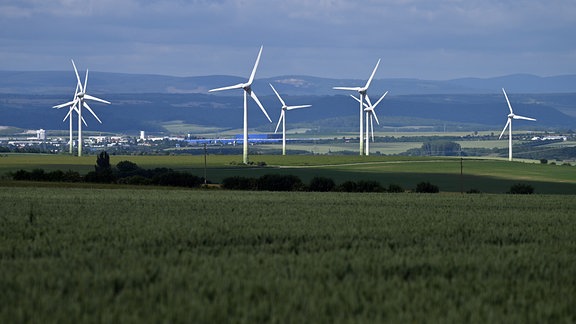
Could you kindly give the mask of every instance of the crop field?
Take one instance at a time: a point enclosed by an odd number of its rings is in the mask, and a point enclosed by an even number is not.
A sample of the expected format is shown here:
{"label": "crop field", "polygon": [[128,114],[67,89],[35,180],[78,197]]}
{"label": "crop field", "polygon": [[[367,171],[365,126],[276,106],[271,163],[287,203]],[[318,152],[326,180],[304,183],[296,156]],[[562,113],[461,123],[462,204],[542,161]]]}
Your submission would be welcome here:
{"label": "crop field", "polygon": [[0,306],[0,322],[251,322],[479,322],[568,323],[576,321],[576,216],[576,200],[566,195],[537,195],[383,194],[234,192],[215,190],[105,189],[0,187]]}
{"label": "crop field", "polygon": [[[199,155],[151,156],[133,155],[135,156],[110,156],[110,163],[114,165],[121,161],[128,160],[143,168],[149,169],[163,167],[186,171],[199,176],[204,176],[205,170],[208,180],[219,184],[224,178],[233,176],[256,177],[271,173],[296,175],[307,183],[316,175],[331,178],[338,183],[350,180],[375,180],[386,186],[390,184],[397,184],[408,190],[413,189],[419,182],[428,181],[439,186],[441,192],[459,192],[474,189],[486,193],[505,193],[515,183],[527,183],[534,187],[537,194],[576,194],[576,172],[573,166],[557,165],[543,165],[536,161],[510,162],[500,159],[473,159],[421,157],[377,156],[363,156],[293,155],[284,156],[276,155],[250,155],[251,161],[267,163],[265,167],[239,165],[241,161],[241,156],[225,155],[207,155],[207,169],[204,169],[204,156]],[[83,174],[94,170],[96,156],[73,157],[64,155],[7,155],[0,158],[0,177],[6,177],[7,172],[14,172],[20,169],[31,170],[38,168],[48,170],[73,170]]]}

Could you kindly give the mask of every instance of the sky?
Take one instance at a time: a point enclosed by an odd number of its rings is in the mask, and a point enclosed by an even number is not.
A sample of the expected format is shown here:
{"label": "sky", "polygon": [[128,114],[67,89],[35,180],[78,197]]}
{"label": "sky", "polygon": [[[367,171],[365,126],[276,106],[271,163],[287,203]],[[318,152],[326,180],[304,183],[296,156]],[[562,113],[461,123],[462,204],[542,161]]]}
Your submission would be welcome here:
{"label": "sky", "polygon": [[89,69],[93,71],[184,76],[229,75],[248,77],[261,44],[264,48],[256,78],[285,75],[304,75],[333,78],[367,79],[378,59],[382,59],[376,78],[411,78],[431,80],[444,80],[466,77],[493,77],[521,73],[549,76],[576,73],[576,0],[245,0],[0,0],[0,70],[72,70],[70,59],[74,59],[80,70]]}

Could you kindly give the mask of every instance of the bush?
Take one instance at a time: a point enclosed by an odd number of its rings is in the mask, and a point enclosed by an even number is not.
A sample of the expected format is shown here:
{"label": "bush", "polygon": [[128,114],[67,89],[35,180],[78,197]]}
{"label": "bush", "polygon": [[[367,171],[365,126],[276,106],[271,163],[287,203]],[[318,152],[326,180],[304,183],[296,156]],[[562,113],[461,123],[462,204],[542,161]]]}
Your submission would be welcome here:
{"label": "bush", "polygon": [[534,193],[534,189],[531,185],[527,184],[517,183],[519,184],[515,184],[510,187],[509,194],[532,194]]}
{"label": "bush", "polygon": [[17,171],[12,175],[13,180],[17,180],[22,181],[30,180],[31,175],[29,174],[31,173],[25,170],[21,169]]}
{"label": "bush", "polygon": [[388,187],[387,192],[394,193],[400,193],[404,192],[404,187],[403,189],[400,185],[394,184],[390,184]]}
{"label": "bush", "polygon": [[117,174],[118,177],[120,178],[132,176],[139,174],[140,171],[141,173],[141,168],[137,166],[137,164],[130,161],[121,161],[116,164]]}
{"label": "bush", "polygon": [[271,191],[295,191],[302,190],[304,186],[300,178],[294,175],[267,174],[260,177],[257,181],[257,186],[258,190]]}
{"label": "bush", "polygon": [[198,187],[203,183],[203,179],[186,172],[169,171],[169,172],[164,173],[157,175],[152,179],[152,183],[163,186],[189,187],[191,188]]}
{"label": "bush", "polygon": [[469,194],[477,194],[481,193],[481,191],[477,189],[471,189],[466,192]]}
{"label": "bush", "polygon": [[256,190],[256,179],[252,178],[245,177],[239,176],[235,176],[231,177],[225,178],[222,181],[222,188],[230,190]]}
{"label": "bush", "polygon": [[439,187],[430,183],[431,182],[419,182],[416,187],[415,192],[420,193],[438,193],[439,191]]}
{"label": "bush", "polygon": [[386,191],[379,182],[375,181],[367,180],[359,180],[358,182],[350,181],[346,181],[339,186],[338,187],[338,191],[347,192],[382,192]]}
{"label": "bush", "polygon": [[42,169],[34,169],[30,174],[30,180],[35,181],[45,181],[46,177],[46,174],[44,170]]}
{"label": "bush", "polygon": [[540,163],[543,164],[547,164],[548,162],[548,160],[546,159],[540,159]]}
{"label": "bush", "polygon": [[97,167],[95,168],[99,171],[92,171],[87,173],[85,177],[85,182],[102,183],[111,183],[115,182],[115,177],[112,171],[112,169],[100,169]]}
{"label": "bush", "polygon": [[125,177],[118,180],[119,185],[120,184],[137,185],[150,185],[152,184],[152,180],[148,178],[144,177],[140,175],[135,175],[133,176]]}
{"label": "bush", "polygon": [[361,180],[357,182],[357,186],[356,188],[357,192],[383,192],[384,190],[379,182],[375,181],[367,180]]}
{"label": "bush", "polygon": [[60,170],[55,170],[47,173],[42,169],[36,169],[30,172],[23,170],[19,170],[12,175],[13,180],[43,181],[56,182],[78,182],[83,181],[79,173],[71,170],[64,172]]}
{"label": "bush", "polygon": [[352,181],[345,181],[339,186],[338,187],[338,191],[347,192],[357,192],[357,186],[356,182]]}
{"label": "bush", "polygon": [[309,188],[310,191],[323,192],[327,192],[332,191],[334,190],[336,186],[334,181],[330,178],[324,177],[319,177],[317,176],[312,179],[310,183]]}

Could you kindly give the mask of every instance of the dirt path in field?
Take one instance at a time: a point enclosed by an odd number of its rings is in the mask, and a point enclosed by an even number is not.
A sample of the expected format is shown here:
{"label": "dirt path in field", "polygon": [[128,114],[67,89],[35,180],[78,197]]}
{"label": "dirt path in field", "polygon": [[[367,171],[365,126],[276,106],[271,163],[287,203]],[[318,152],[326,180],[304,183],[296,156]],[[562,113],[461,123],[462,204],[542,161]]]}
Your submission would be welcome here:
{"label": "dirt path in field", "polygon": [[282,165],[268,165],[268,167],[273,167],[282,169],[287,168],[318,168],[331,167],[346,166],[369,165],[393,164],[410,163],[435,163],[439,162],[448,163],[455,163],[460,161],[454,160],[428,160],[424,161],[390,161],[368,162],[360,162],[350,163],[332,164],[310,165],[284,166]]}

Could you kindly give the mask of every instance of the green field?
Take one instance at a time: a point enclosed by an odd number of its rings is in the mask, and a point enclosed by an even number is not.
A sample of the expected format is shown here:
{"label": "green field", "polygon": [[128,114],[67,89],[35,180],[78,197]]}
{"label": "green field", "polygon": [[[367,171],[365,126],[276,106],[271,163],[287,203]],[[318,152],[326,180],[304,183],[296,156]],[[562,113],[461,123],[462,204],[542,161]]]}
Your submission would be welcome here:
{"label": "green field", "polygon": [[36,188],[0,188],[0,269],[0,323],[33,322],[297,322],[478,322],[567,323],[576,321],[576,236],[575,200],[570,195],[550,196],[305,193],[240,192],[204,190]]}
{"label": "green field", "polygon": [[[514,183],[527,183],[534,187],[536,193],[547,194],[576,194],[576,173],[574,167],[561,165],[545,165],[533,161],[511,162],[500,159],[479,159],[469,158],[462,160],[455,158],[378,156],[361,157],[357,156],[299,155],[282,156],[278,155],[250,155],[251,162],[266,162],[266,167],[240,166],[241,156],[217,155],[208,155],[206,175],[209,180],[219,184],[224,178],[232,176],[258,177],[268,173],[291,174],[298,175],[306,184],[315,176],[329,177],[340,183],[349,180],[377,180],[384,186],[391,184],[397,184],[408,190],[414,189],[417,184],[423,181],[428,181],[439,186],[442,192],[457,192],[475,189],[485,193],[506,193]],[[31,170],[38,167],[47,170],[73,170],[83,174],[94,170],[96,156],[73,157],[62,155],[6,155],[0,158],[0,176],[7,178],[6,174],[20,169]],[[199,176],[204,176],[204,156],[199,155],[149,156],[137,155],[133,156],[110,156],[112,166],[121,161],[129,160],[144,168],[166,167],[190,172]]]}

